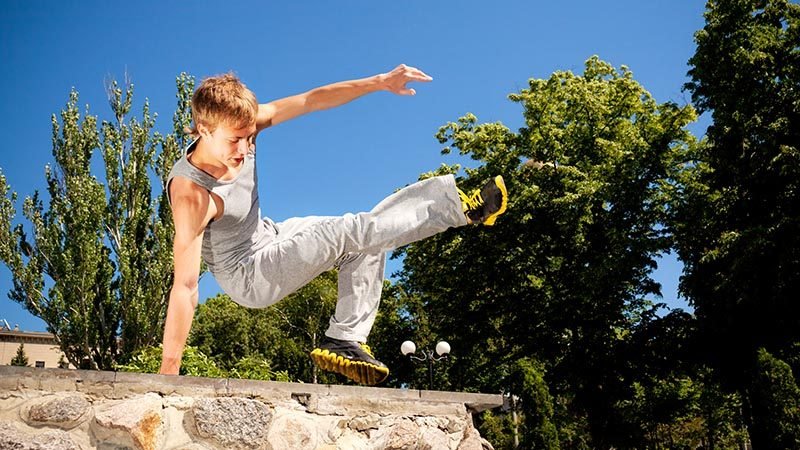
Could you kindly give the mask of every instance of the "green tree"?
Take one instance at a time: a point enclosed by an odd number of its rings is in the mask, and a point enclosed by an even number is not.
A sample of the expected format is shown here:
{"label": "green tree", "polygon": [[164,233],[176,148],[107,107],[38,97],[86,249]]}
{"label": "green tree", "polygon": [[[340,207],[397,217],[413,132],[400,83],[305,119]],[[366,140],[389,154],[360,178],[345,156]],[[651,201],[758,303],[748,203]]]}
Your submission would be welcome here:
{"label": "green tree", "polygon": [[307,382],[337,382],[335,375],[317,372],[308,355],[323,336],[335,307],[337,296],[336,271],[329,271],[321,275],[277,304],[263,309],[246,308],[235,303],[225,294],[218,295],[198,307],[188,342],[213,359],[222,369],[231,370],[245,358],[260,358],[268,362],[275,369],[286,372],[291,378]]}
{"label": "green tree", "polygon": [[758,360],[752,387],[752,415],[758,418],[751,432],[753,442],[760,442],[767,443],[767,448],[800,448],[800,389],[797,385],[788,364],[761,348],[758,352]]}
{"label": "green tree", "polygon": [[213,359],[217,365],[227,370],[231,369],[241,358],[253,355],[266,356],[267,346],[281,338],[274,319],[268,314],[268,310],[255,310],[245,308],[235,303],[225,294],[219,294],[198,306],[188,341],[189,345],[196,347],[199,351]]}
{"label": "green tree", "polygon": [[513,415],[509,413],[500,413],[490,410],[486,410],[480,416],[480,420],[479,429],[481,436],[491,443],[494,448],[500,450],[517,448],[519,443],[517,435],[517,440],[515,443],[515,425],[513,422]]}
{"label": "green tree", "polygon": [[[705,360],[715,367],[726,389],[744,393],[744,408],[763,400],[750,397],[767,391],[751,386],[758,361],[757,350],[762,347],[775,354],[784,353],[800,341],[800,304],[795,300],[800,289],[800,125],[800,51],[800,5],[786,0],[720,0],[707,3],[705,27],[696,33],[697,51],[691,59],[690,81],[686,86],[698,108],[712,114],[713,124],[707,129],[707,141],[690,153],[670,222],[675,234],[678,253],[685,266],[680,288],[695,307]],[[744,413],[750,430],[766,429],[769,425],[757,423],[771,416]],[[768,437],[752,436],[754,447],[774,448]]]}
{"label": "green tree", "polygon": [[[196,311],[188,344],[209,357],[219,367],[234,376],[238,367],[248,362],[265,361],[276,375],[281,373],[294,380],[313,383],[344,383],[345,379],[330,373],[319,372],[309,359],[309,353],[321,339],[329,324],[329,318],[334,311],[337,299],[337,271],[330,271],[322,274],[302,288],[276,304],[263,309],[246,308],[235,303],[225,294],[218,295],[199,305]],[[392,285],[387,281],[384,285],[382,303],[370,337],[376,355],[391,368],[390,379],[383,385],[390,387],[414,386],[418,387],[427,386],[427,367],[413,364],[399,353],[400,343],[407,338],[421,342],[417,336],[427,336],[427,332],[418,328],[419,320],[412,320],[411,310],[419,318],[420,305],[405,296],[399,286]]]}
{"label": "green tree", "polygon": [[696,371],[695,379],[700,383],[701,390],[697,399],[699,414],[703,421],[703,447],[710,449],[743,447],[749,438],[744,426],[743,418],[741,414],[742,408],[741,394],[725,392],[720,384],[718,378],[709,368],[704,366]]}
{"label": "green tree", "polygon": [[696,447],[699,443],[701,423],[697,413],[697,385],[691,376],[695,367],[690,363],[693,333],[693,317],[679,309],[660,317],[655,314],[655,309],[643,313],[637,323],[630,328],[630,333],[620,347],[620,365],[616,369],[626,382],[627,386],[619,392],[611,416],[617,434],[616,445],[626,448],[656,448],[661,445],[675,446],[679,444]]}
{"label": "green tree", "polygon": [[627,430],[625,447],[653,448],[662,445],[713,448],[732,448],[743,442],[744,428],[741,415],[741,401],[738,395],[723,392],[714,373],[697,357],[697,322],[692,315],[678,309],[660,317],[648,312],[633,329],[622,360],[627,361],[619,369],[631,383],[631,392],[619,398],[616,407],[621,427]]}
{"label": "green tree", "polygon": [[[406,263],[399,282],[409,295],[421,298],[434,336],[446,336],[460,354],[448,371],[448,389],[502,391],[518,359],[533,357],[545,364],[547,384],[554,399],[554,416],[562,446],[613,446],[615,401],[630,391],[630,383],[620,375],[622,349],[632,327],[660,293],[660,287],[650,277],[658,255],[671,247],[668,232],[662,225],[666,217],[667,186],[673,185],[684,152],[694,139],[684,127],[696,118],[692,107],[656,102],[623,65],[619,70],[595,57],[587,60],[583,75],[559,70],[548,79],[531,79],[528,88],[508,97],[522,106],[525,126],[515,133],[500,123],[480,124],[472,113],[442,127],[436,137],[443,143],[478,162],[476,167],[465,170],[469,178],[459,182],[466,189],[477,187],[488,175],[503,174],[510,194],[508,211],[491,230],[479,227],[454,229],[402,249]],[[445,166],[430,174],[456,172],[459,166]]]}
{"label": "green tree", "polygon": [[[451,339],[452,335],[437,335],[432,333],[427,312],[420,296],[410,294],[399,284],[386,281],[382,293],[381,305],[369,338],[374,345],[373,349],[377,357],[390,368],[390,375],[383,385],[388,387],[428,389],[430,378],[428,363],[415,361],[399,352],[402,343],[407,340],[413,341],[418,349],[434,349],[438,341]],[[434,389],[442,389],[449,385],[447,369],[459,358],[458,351],[449,355],[447,359],[436,362],[434,366]]]}
{"label": "green tree", "polygon": [[28,366],[29,361],[27,356],[24,350],[24,343],[21,343],[17,350],[15,355],[10,362],[10,365],[15,366],[24,366],[22,367]]}
{"label": "green tree", "polygon": [[[111,247],[113,264],[116,269],[112,295],[119,307],[120,331],[122,358],[140,348],[160,342],[162,336],[167,304],[173,276],[172,253],[173,223],[165,185],[171,168],[188,142],[183,130],[191,124],[190,99],[193,91],[194,79],[182,73],[176,80],[178,104],[173,117],[173,131],[165,136],[153,130],[157,115],[150,116],[149,103],[145,100],[141,121],[129,117],[133,95],[133,84],[129,83],[124,94],[114,81],[108,90],[115,121],[103,121],[102,126],[102,143],[100,150],[105,164],[108,195],[104,220],[105,236]],[[155,192],[151,185],[151,175],[155,175],[157,182]]]}
{"label": "green tree", "polygon": [[[273,307],[262,309],[246,308],[235,303],[225,294],[219,294],[198,306],[188,341],[189,345],[195,347],[214,361],[216,365],[236,377],[242,371],[254,374],[262,367],[270,368],[263,376],[270,376],[272,366],[290,374],[293,379],[306,380],[299,375],[308,365],[308,356],[296,348],[291,336],[287,336],[282,327],[281,318]],[[258,379],[258,374],[246,377]]]}
{"label": "green tree", "polygon": [[[124,91],[113,81],[108,85],[109,101],[115,118],[97,127],[97,117],[86,112],[82,118],[78,105],[78,93],[73,90],[59,120],[52,116],[54,165],[45,167],[49,207],[38,191],[23,201],[23,214],[30,224],[28,229],[21,223],[14,223],[16,194],[12,192],[4,176],[0,173],[0,256],[13,275],[13,288],[9,296],[46,323],[69,362],[78,367],[109,370],[117,361],[124,361],[138,348],[160,341],[172,269],[171,254],[172,224],[171,215],[163,189],[164,182],[185,141],[183,130],[189,123],[189,101],[193,87],[193,78],[183,74],[177,78],[178,108],[173,119],[174,131],[166,136],[152,130],[156,120],[145,100],[141,121],[129,117],[133,96],[133,85],[129,83]],[[98,150],[106,167],[105,185],[91,171],[92,157]],[[160,195],[154,196],[151,187],[151,172],[160,180]]]}
{"label": "green tree", "polygon": [[341,382],[334,374],[320,372],[316,366],[311,361],[308,355],[317,345],[322,338],[329,325],[329,319],[334,313],[338,294],[337,281],[338,271],[332,270],[320,275],[297,291],[270,308],[278,318],[279,326],[283,335],[282,347],[278,349],[283,356],[279,359],[292,369],[299,379],[310,383],[327,382]]}
{"label": "green tree", "polygon": [[553,422],[554,411],[553,406],[553,400],[548,387],[544,379],[544,366],[539,362],[526,357],[517,361],[511,375],[512,394],[519,393],[519,397],[522,403],[522,409],[524,413],[524,425],[522,429],[523,440],[528,448],[560,449],[556,426]]}

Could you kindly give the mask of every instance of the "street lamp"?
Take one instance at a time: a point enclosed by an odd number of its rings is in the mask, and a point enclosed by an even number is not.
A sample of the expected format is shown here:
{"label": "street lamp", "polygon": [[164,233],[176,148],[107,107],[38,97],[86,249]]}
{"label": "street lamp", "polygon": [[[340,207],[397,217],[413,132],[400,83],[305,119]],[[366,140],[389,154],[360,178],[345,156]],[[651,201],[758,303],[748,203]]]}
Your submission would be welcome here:
{"label": "street lamp", "polygon": [[414,355],[417,349],[415,343],[411,341],[404,341],[401,345],[400,349],[402,354],[409,357],[409,359],[422,362],[427,360],[429,363],[429,389],[433,390],[433,363],[441,360],[446,359],[451,350],[450,344],[445,341],[439,341],[435,347],[435,354],[433,350],[420,350],[423,356],[419,357]]}

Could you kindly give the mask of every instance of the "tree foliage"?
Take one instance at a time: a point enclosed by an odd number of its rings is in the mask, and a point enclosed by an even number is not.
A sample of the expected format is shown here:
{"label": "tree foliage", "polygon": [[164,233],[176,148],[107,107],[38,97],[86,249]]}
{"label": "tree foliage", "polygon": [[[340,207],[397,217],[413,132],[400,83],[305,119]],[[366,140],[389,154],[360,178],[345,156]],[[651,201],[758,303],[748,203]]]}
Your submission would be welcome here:
{"label": "tree foliage", "polygon": [[24,343],[20,343],[19,347],[17,349],[15,356],[10,360],[10,365],[15,366],[24,366],[22,367],[28,366],[29,360],[24,350]]}
{"label": "tree foliage", "polygon": [[[795,380],[800,369],[800,305],[795,299],[800,275],[800,5],[786,0],[716,0],[707,2],[706,26],[697,33],[687,88],[697,109],[714,117],[705,139],[699,142],[684,128],[697,117],[693,107],[655,101],[625,65],[617,68],[593,56],[580,74],[559,70],[546,79],[530,79],[528,87],[508,96],[523,109],[524,126],[515,132],[501,123],[481,123],[471,112],[441,127],[436,136],[447,154],[456,151],[472,164],[458,180],[463,190],[477,188],[487,177],[502,173],[510,193],[509,210],[492,229],[477,227],[454,229],[396,251],[406,262],[396,284],[385,283],[381,309],[369,340],[378,357],[392,368],[386,387],[427,387],[427,366],[414,364],[397,351],[402,340],[411,339],[424,349],[445,338],[454,348],[449,358],[435,365],[437,389],[512,393],[520,398],[522,448],[733,448],[747,441],[749,431],[756,448],[792,448],[800,445],[800,391]],[[134,87],[109,84],[112,121],[79,112],[77,92],[72,92],[59,120],[53,116],[53,165],[46,168],[47,194],[33,193],[21,203],[26,224],[15,221],[17,197],[0,172],[0,257],[15,278],[10,297],[44,320],[74,366],[156,372],[170,278],[172,225],[163,183],[185,140],[193,78],[178,76],[178,106],[170,135],[154,133],[155,121],[146,101],[140,119],[130,118]],[[339,383],[343,379],[316,371],[307,355],[323,335],[336,304],[336,271],[325,273],[282,302],[264,310],[247,310],[221,294],[198,307],[181,374]],[[660,286],[650,277],[662,253],[675,249],[685,266],[680,290],[695,308],[696,316],[679,310],[660,313]],[[483,415],[480,426],[502,449],[512,446],[514,421],[500,411]],[[444,165],[420,178],[446,173],[462,174],[460,165]],[[104,178],[93,173],[93,161],[103,163]]]}
{"label": "tree foliage", "polygon": [[544,377],[544,366],[539,362],[526,357],[517,361],[510,375],[510,382],[511,392],[520,393],[520,399],[525,406],[524,425],[522,429],[522,438],[530,448],[555,449],[560,448],[556,427],[553,421],[553,400]]}
{"label": "tree foliage", "polygon": [[[554,414],[563,418],[560,423],[585,423],[586,429],[565,430],[563,439],[587,442],[585,436],[592,435],[594,446],[605,446],[613,438],[615,400],[631,389],[620,370],[622,350],[631,329],[660,293],[660,288],[650,277],[658,255],[670,247],[669,237],[661,225],[667,215],[664,187],[673,184],[682,152],[694,141],[684,127],[696,117],[691,107],[656,102],[625,67],[617,69],[595,57],[587,61],[583,75],[557,71],[548,79],[531,79],[528,88],[508,97],[522,106],[526,125],[516,133],[499,123],[479,124],[471,113],[442,127],[436,137],[447,145],[444,154],[454,149],[478,162],[460,182],[463,188],[475,188],[490,175],[503,174],[510,194],[509,209],[495,227],[455,229],[403,248],[406,262],[399,282],[408,294],[421,297],[433,334],[448,337],[458,355],[448,373],[448,389],[503,391],[515,366],[520,359],[532,357],[544,362],[550,391],[555,398]],[[459,166],[444,166],[434,173],[456,172]]]}
{"label": "tree foliage", "polygon": [[787,352],[800,341],[800,305],[796,300],[800,282],[800,103],[800,5],[786,0],[720,0],[707,3],[705,27],[696,34],[697,51],[690,61],[690,82],[686,85],[696,106],[712,115],[713,123],[707,130],[707,141],[689,154],[672,210],[671,226],[675,234],[678,253],[685,266],[680,288],[695,307],[704,359],[717,368],[726,389],[743,393],[746,418],[756,447],[773,448],[782,447],[768,435],[754,433],[765,428],[769,416],[748,412],[748,405],[764,403],[758,396],[769,392],[762,386],[752,386],[757,368],[763,363],[758,355],[759,347],[777,355]]}
{"label": "tree foliage", "polygon": [[[188,344],[184,350],[179,374],[187,376],[197,376],[213,378],[234,378],[262,380],[290,381],[287,371],[274,371],[268,361],[255,355],[245,356],[229,364],[230,368],[220,367],[214,359],[205,354],[199,349]],[[162,346],[148,346],[140,349],[134,354],[126,364],[116,364],[115,369],[127,372],[146,373],[158,373],[161,365]]]}
{"label": "tree foliage", "polygon": [[[252,358],[268,362],[272,369],[286,373],[293,380],[311,383],[350,383],[344,378],[334,374],[317,371],[308,355],[324,335],[335,308],[337,296],[337,271],[333,270],[324,273],[296,292],[272,306],[262,309],[245,308],[235,303],[226,294],[219,294],[198,306],[188,341],[189,345],[208,357],[222,370],[231,371],[244,360]],[[391,369],[389,378],[383,385],[387,387],[408,387],[427,388],[428,378],[427,366],[414,364],[399,353],[402,340],[413,339],[421,345],[432,346],[436,343],[426,339],[430,335],[423,324],[420,328],[421,305],[412,298],[407,297],[400,286],[390,284],[387,280],[384,284],[381,306],[369,339],[374,351]]]}
{"label": "tree foliage", "polygon": [[[227,375],[225,370],[219,367],[213,360],[193,346],[187,345],[182,356],[180,375],[199,376],[215,378],[224,377]],[[158,373],[160,369],[162,353],[162,346],[148,346],[140,349],[132,355],[125,364],[116,364],[113,369],[128,372],[145,373]]]}
{"label": "tree foliage", "polygon": [[[177,78],[178,108],[173,119],[174,131],[166,136],[153,131],[156,116],[151,114],[146,100],[140,120],[130,116],[133,94],[132,83],[123,90],[113,81],[107,87],[114,120],[103,121],[98,130],[98,117],[78,111],[78,92],[73,90],[59,120],[54,114],[52,118],[54,164],[46,166],[47,197],[37,191],[24,199],[22,211],[30,226],[15,222],[16,193],[12,192],[4,176],[0,174],[0,257],[13,274],[13,288],[9,296],[46,323],[70,363],[77,367],[109,369],[118,361],[126,359],[137,349],[160,341],[172,273],[171,248],[173,229],[170,210],[162,186],[185,141],[183,129],[189,122],[188,102],[193,88],[193,79],[183,74]],[[99,153],[105,167],[105,185],[92,170],[93,156]],[[153,174],[160,183],[155,196],[151,186]]]}
{"label": "tree foliage", "polygon": [[752,384],[754,391],[751,396],[752,400],[752,414],[759,419],[755,421],[752,433],[754,441],[768,442],[771,448],[800,448],[800,389],[797,385],[788,364],[772,355],[762,347],[758,352],[758,360]]}
{"label": "tree foliage", "polygon": [[195,347],[201,352],[213,359],[218,366],[229,369],[240,359],[248,356],[257,355],[266,356],[263,352],[268,351],[279,338],[272,318],[269,314],[269,310],[249,310],[232,302],[227,295],[220,294],[207,300],[197,308],[188,344]]}
{"label": "tree foliage", "polygon": [[188,343],[213,360],[217,366],[227,371],[242,370],[243,361],[266,361],[270,367],[290,374],[292,379],[305,382],[339,382],[334,374],[318,373],[308,355],[323,335],[328,325],[328,320],[335,307],[337,292],[335,270],[321,275],[302,288],[279,303],[264,309],[248,309],[237,304],[223,293],[198,306]]}

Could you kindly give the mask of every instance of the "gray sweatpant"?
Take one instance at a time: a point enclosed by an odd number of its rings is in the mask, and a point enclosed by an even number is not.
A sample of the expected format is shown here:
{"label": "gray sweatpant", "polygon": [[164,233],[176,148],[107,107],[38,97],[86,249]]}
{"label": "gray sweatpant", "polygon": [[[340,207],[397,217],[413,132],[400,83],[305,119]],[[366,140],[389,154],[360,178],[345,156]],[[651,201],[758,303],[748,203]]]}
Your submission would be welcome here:
{"label": "gray sweatpant", "polygon": [[263,308],[273,304],[302,287],[320,274],[335,267],[339,266],[337,307],[325,335],[337,339],[365,342],[376,317],[381,295],[387,251],[431,236],[452,227],[467,225],[453,175],[427,179],[403,188],[383,200],[369,212],[333,217],[316,217],[294,218],[276,224],[265,218],[274,231],[274,237],[269,244],[241,262],[235,271],[226,275],[214,274],[220,285],[236,302],[248,307]]}

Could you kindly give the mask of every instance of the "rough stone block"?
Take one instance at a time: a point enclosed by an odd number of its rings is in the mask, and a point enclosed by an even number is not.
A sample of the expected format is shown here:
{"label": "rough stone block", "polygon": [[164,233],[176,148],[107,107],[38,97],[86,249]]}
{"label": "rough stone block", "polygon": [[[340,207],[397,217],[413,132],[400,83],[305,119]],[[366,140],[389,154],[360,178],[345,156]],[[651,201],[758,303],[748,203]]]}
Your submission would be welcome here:
{"label": "rough stone block", "polygon": [[100,407],[96,412],[93,431],[98,443],[132,447],[141,450],[153,450],[161,448],[164,438],[163,414],[161,397],[155,394],[142,396],[128,399]]}
{"label": "rough stone block", "polygon": [[376,414],[367,414],[369,415],[355,417],[349,421],[348,426],[351,429],[360,432],[364,432],[371,429],[379,429],[381,422],[381,417]]}
{"label": "rough stone block", "polygon": [[197,399],[191,413],[187,414],[187,418],[191,418],[198,437],[211,441],[215,445],[230,449],[253,449],[264,448],[269,427],[272,416],[272,410],[265,404],[257,400],[236,397],[204,398]]}
{"label": "rough stone block", "polygon": [[341,438],[338,439],[332,448],[339,450],[370,450],[374,447],[370,447],[368,441],[363,436],[352,432],[344,434]]}
{"label": "rough stone block", "polygon": [[59,430],[50,430],[36,434],[24,432],[18,429],[13,423],[0,421],[0,449],[27,450],[80,450],[80,448],[65,431]]}
{"label": "rough stone block", "polygon": [[267,437],[268,448],[277,450],[282,449],[313,450],[318,447],[318,440],[315,422],[304,413],[293,412],[275,417],[272,422]]}
{"label": "rough stone block", "polygon": [[[482,439],[478,431],[475,428],[471,427],[465,431],[463,440],[461,442],[458,447],[458,450],[493,450],[492,446]],[[485,442],[489,446],[487,447],[483,446]]]}
{"label": "rough stone block", "polygon": [[[315,448],[351,450],[388,448],[468,450],[491,449],[491,445],[481,438],[472,425],[471,412],[502,404],[500,395],[493,395],[294,383],[286,383],[76,370],[0,367],[0,408],[0,450],[38,448],[117,450],[121,449],[208,450]],[[52,427],[46,433],[31,427]]]}
{"label": "rough stone block", "polygon": [[424,428],[420,436],[416,449],[419,450],[433,450],[450,449],[450,442],[449,438],[445,432],[438,428]]}
{"label": "rough stone block", "polygon": [[71,429],[81,424],[91,417],[92,413],[91,405],[83,394],[76,393],[74,394],[62,394],[46,396],[31,402],[21,408],[20,414],[21,418],[29,425],[34,426],[50,425],[65,429]]}
{"label": "rough stone block", "polygon": [[463,418],[448,416],[426,417],[417,417],[413,420],[422,427],[433,428],[437,428],[447,433],[462,432],[467,427],[468,421],[471,421],[471,417],[465,415]]}
{"label": "rough stone block", "polygon": [[420,429],[417,424],[410,420],[401,420],[389,427],[385,434],[376,440],[376,448],[387,450],[415,450],[419,441]]}
{"label": "rough stone block", "polygon": [[327,434],[325,436],[325,440],[330,443],[335,442],[343,435],[348,428],[348,420],[343,418],[335,417],[332,418],[327,416],[316,416],[322,418],[319,422],[319,428],[323,433],[327,429]]}

